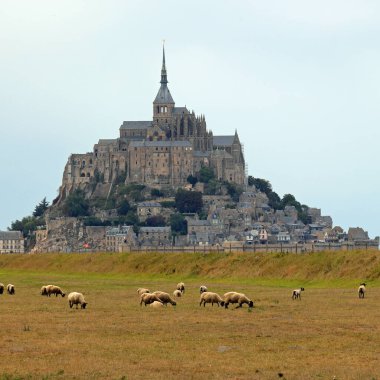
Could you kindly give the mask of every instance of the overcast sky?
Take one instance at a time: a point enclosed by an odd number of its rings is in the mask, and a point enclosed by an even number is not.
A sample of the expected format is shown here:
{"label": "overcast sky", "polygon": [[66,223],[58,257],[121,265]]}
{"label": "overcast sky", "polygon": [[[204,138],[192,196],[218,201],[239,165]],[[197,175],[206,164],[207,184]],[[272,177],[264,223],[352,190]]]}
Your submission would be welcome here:
{"label": "overcast sky", "polygon": [[250,176],[268,179],[279,196],[291,192],[301,203],[322,209],[322,214],[332,216],[334,224],[344,228],[362,226],[373,237],[380,234],[380,174],[378,154],[380,131],[380,2],[340,0],[216,1],[125,1],[108,0],[24,1],[2,0],[0,4],[0,173],[0,229],[4,230],[15,220],[31,214],[35,206],[45,195],[50,203],[57,195],[66,161],[70,154],[90,152],[99,138],[117,138],[122,120],[151,120],[152,104],[159,87],[161,62],[162,39],[166,40],[166,62],[170,89],[177,106],[184,106],[206,116],[207,125],[215,135],[233,134],[236,127],[244,147]]}

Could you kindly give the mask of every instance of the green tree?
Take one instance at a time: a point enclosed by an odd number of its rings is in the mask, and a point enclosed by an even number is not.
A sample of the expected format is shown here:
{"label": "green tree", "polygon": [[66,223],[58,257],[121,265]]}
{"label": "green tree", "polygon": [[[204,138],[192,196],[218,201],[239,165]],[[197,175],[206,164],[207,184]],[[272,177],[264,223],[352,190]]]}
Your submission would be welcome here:
{"label": "green tree", "polygon": [[161,215],[155,215],[157,216],[152,216],[148,218],[147,218],[145,222],[147,226],[152,227],[158,227],[165,226],[166,224],[165,218]]}
{"label": "green tree", "polygon": [[194,191],[188,191],[181,189],[179,189],[176,194],[175,199],[175,204],[178,211],[182,213],[195,213],[201,210],[203,206],[202,193]]}
{"label": "green tree", "polygon": [[13,222],[12,222],[10,227],[8,227],[8,230],[13,231],[20,231],[22,232],[24,237],[25,237],[30,233],[36,230],[38,228],[37,227],[45,225],[45,221],[41,218],[37,218],[32,216],[28,216],[23,218],[21,219],[23,220],[17,220]]}
{"label": "green tree", "polygon": [[127,215],[131,208],[129,203],[128,200],[124,199],[120,202],[120,203],[118,207],[117,206],[117,211],[118,215]]}
{"label": "green tree", "polygon": [[189,175],[187,178],[187,182],[191,184],[193,188],[195,185],[198,181],[197,177],[192,175]]}
{"label": "green tree", "polygon": [[269,181],[265,180],[266,179],[255,178],[251,176],[249,176],[248,179],[248,185],[251,186],[255,186],[257,190],[258,190],[265,193],[265,194],[269,194],[272,190],[272,186]]}
{"label": "green tree", "polygon": [[85,199],[85,195],[83,191],[79,189],[74,190],[66,199],[63,206],[63,212],[65,216],[74,217],[83,216],[87,216],[89,212],[89,203],[87,199]]}
{"label": "green tree", "polygon": [[187,233],[187,222],[183,215],[179,213],[176,213],[171,215],[170,219],[170,223],[171,229],[173,235],[186,235]]}
{"label": "green tree", "polygon": [[158,189],[153,188],[152,190],[151,188],[151,196],[154,197],[160,197],[164,196],[163,192],[162,192]]}
{"label": "green tree", "polygon": [[46,201],[46,197],[44,197],[42,201],[35,207],[33,214],[34,217],[39,217],[43,215],[44,213],[48,208],[49,207],[49,203]]}
{"label": "green tree", "polygon": [[215,175],[212,169],[212,168],[207,167],[203,165],[199,172],[199,181],[204,183],[208,183],[211,179],[215,178]]}
{"label": "green tree", "polygon": [[225,187],[226,186],[228,193],[231,197],[234,202],[238,202],[239,200],[239,198],[243,191],[243,188],[234,183],[228,182],[224,182]]}
{"label": "green tree", "polygon": [[281,199],[276,192],[272,191],[271,192],[267,194],[268,198],[268,205],[272,208],[276,210],[278,210],[282,209],[282,204]]}

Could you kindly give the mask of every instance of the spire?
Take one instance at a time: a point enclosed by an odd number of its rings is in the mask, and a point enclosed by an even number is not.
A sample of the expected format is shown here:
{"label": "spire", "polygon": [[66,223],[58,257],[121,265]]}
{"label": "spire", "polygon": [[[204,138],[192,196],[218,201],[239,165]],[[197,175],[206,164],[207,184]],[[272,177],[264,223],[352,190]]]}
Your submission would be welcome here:
{"label": "spire", "polygon": [[163,57],[161,73],[161,79],[160,83],[163,84],[167,84],[168,82],[167,78],[167,74],[165,62],[165,56],[164,41],[163,44]]}

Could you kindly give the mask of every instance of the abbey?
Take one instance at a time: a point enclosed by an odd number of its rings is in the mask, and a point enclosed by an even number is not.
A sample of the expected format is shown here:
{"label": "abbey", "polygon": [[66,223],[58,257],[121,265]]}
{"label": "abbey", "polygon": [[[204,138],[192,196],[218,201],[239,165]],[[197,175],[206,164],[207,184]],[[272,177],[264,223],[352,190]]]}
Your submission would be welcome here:
{"label": "abbey", "polygon": [[217,179],[243,184],[245,180],[245,162],[242,147],[236,130],[233,135],[221,136],[214,136],[211,130],[207,129],[206,119],[203,115],[197,116],[185,107],[177,107],[169,90],[165,58],[165,50],[163,50],[160,87],[153,103],[153,116],[151,120],[145,121],[124,121],[119,130],[120,134],[118,138],[112,139],[101,139],[95,144],[92,152],[83,154],[71,154],[65,167],[60,195],[64,197],[75,188],[95,181],[110,184],[123,173],[126,183],[141,183],[155,187],[168,186],[178,187],[186,184],[189,175],[197,175],[203,165],[212,168]]}

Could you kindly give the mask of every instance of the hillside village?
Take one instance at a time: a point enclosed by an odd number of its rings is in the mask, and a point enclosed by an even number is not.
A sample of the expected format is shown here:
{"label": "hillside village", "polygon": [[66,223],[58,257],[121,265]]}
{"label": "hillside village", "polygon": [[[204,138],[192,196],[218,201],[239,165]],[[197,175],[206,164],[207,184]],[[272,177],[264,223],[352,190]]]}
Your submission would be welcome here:
{"label": "hillside village", "polygon": [[280,198],[273,190],[269,181],[248,176],[243,147],[236,129],[232,135],[219,136],[208,130],[205,115],[197,115],[186,107],[177,107],[169,90],[165,56],[163,51],[160,88],[153,102],[153,115],[150,121],[124,121],[119,128],[119,137],[112,139],[100,139],[91,152],[70,155],[66,164],[58,196],[49,207],[45,201],[36,206],[33,216],[13,223],[9,231],[0,232],[0,252],[26,252],[127,251],[168,247],[179,249],[200,247],[210,249],[274,249],[303,251],[326,248],[345,249],[352,247],[378,247],[380,238],[370,239],[367,232],[357,226],[346,231],[334,224],[331,216],[323,215],[320,209],[303,205],[289,193]]}

